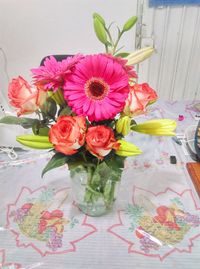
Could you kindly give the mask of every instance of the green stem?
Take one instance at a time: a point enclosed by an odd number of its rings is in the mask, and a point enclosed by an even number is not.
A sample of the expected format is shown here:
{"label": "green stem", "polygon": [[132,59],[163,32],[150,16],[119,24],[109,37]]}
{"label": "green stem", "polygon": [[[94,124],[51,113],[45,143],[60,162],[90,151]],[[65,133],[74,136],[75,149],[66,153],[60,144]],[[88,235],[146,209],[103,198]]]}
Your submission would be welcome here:
{"label": "green stem", "polygon": [[109,45],[105,44],[106,53],[108,53],[108,46]]}
{"label": "green stem", "polygon": [[89,186],[92,180],[92,169],[89,165],[87,169],[88,171],[88,184]]}
{"label": "green stem", "polygon": [[110,207],[112,204],[114,200],[115,188],[116,182],[112,181],[107,181],[104,188],[104,200],[107,207]]}
{"label": "green stem", "polygon": [[86,189],[87,189],[92,193],[96,195],[100,195],[100,193],[94,190],[88,185],[87,187],[86,185]]}
{"label": "green stem", "polygon": [[122,32],[124,31],[120,32],[116,41],[113,48],[113,54],[115,54],[118,43],[119,43],[120,39],[124,32]]}
{"label": "green stem", "polygon": [[114,45],[112,38],[112,37],[109,30],[106,28],[105,29],[108,35],[110,42],[112,45],[113,47]]}
{"label": "green stem", "polygon": [[38,115],[40,122],[41,120],[41,115],[42,113],[38,110],[34,112]]}

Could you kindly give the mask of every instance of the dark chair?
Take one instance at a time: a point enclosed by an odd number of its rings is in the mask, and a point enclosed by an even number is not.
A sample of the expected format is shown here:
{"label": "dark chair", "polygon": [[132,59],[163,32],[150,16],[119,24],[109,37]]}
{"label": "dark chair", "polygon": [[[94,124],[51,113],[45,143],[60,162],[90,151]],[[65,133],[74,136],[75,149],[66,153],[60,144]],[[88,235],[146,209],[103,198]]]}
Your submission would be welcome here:
{"label": "dark chair", "polygon": [[[72,55],[51,55],[54,56],[57,61],[61,61],[67,58],[67,57],[74,56]],[[40,64],[40,66],[44,65],[44,62],[46,58],[50,57],[50,54],[49,56],[45,56],[42,60]]]}

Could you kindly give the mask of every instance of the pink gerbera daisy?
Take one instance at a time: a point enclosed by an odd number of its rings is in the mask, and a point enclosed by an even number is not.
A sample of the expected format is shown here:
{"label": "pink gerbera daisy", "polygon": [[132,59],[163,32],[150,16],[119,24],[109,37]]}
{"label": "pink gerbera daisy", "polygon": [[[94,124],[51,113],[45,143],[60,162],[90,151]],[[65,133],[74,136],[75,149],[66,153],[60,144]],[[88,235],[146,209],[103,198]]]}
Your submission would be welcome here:
{"label": "pink gerbera daisy", "polygon": [[120,57],[113,57],[112,55],[108,54],[106,54],[107,57],[112,58],[117,62],[122,65],[122,66],[130,78],[136,78],[138,77],[134,69],[134,66],[127,65],[128,60],[127,62],[127,60]]}
{"label": "pink gerbera daisy", "polygon": [[64,96],[68,103],[68,104],[77,115],[82,115],[87,116],[90,121],[99,121],[114,118],[115,115],[123,110],[129,91],[129,77],[126,71],[121,64],[117,62],[114,58],[101,54],[96,55],[89,55],[82,59],[75,67],[73,72],[69,75],[64,87]]}
{"label": "pink gerbera daisy", "polygon": [[73,57],[69,57],[59,62],[52,56],[51,56],[45,60],[44,65],[45,66],[39,66],[41,67],[31,69],[33,76],[35,84],[36,85],[45,89],[46,90],[51,90],[55,91],[60,87],[62,87],[67,77],[71,72],[76,63],[84,56],[77,54],[77,55]]}

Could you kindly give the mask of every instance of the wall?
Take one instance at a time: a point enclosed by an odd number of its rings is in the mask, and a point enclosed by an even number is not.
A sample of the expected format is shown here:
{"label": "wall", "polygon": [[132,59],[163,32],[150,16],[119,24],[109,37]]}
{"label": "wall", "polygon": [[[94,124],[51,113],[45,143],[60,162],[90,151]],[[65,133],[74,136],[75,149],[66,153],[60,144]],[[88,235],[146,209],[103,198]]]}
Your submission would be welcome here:
{"label": "wall", "polygon": [[[160,98],[173,100],[188,99],[200,99],[200,7],[194,6],[189,6],[150,8],[148,6],[148,0],[53,0],[0,0],[0,48],[3,48],[6,55],[4,55],[0,49],[0,102],[6,106],[6,95],[8,82],[8,78],[16,77],[20,74],[29,80],[30,78],[30,68],[38,66],[40,61],[45,55],[82,52],[85,53],[93,53],[103,51],[104,49],[97,39],[93,31],[92,18],[92,13],[96,11],[103,15],[107,21],[117,21],[121,26],[127,18],[138,12],[141,22],[138,26],[136,47],[150,45],[154,45],[157,52],[151,59],[144,62],[139,66],[139,75],[140,81],[148,81],[158,92]],[[125,36],[122,43],[125,44],[128,51],[134,50],[135,44],[135,34],[134,30]],[[5,72],[5,56],[7,57],[7,76]]]}
{"label": "wall", "polygon": [[179,6],[152,8],[148,8],[148,0],[137,0],[140,2],[142,18],[142,23],[143,25],[140,32],[142,37],[142,46],[150,45],[153,44],[158,52],[149,60],[139,65],[139,76],[141,81],[149,81],[153,88],[155,88],[162,99],[175,100],[187,100],[200,99],[200,6]]}
{"label": "wall", "polygon": [[[42,58],[47,55],[56,54],[73,54],[78,52],[87,53],[94,53],[104,51],[104,48],[97,39],[93,31],[92,18],[93,12],[99,12],[108,22],[115,21],[121,26],[129,17],[136,14],[137,0],[46,0],[0,0],[0,48],[3,48],[7,58],[7,71],[9,78],[15,77],[21,74],[25,79],[30,79],[30,68],[38,66]],[[0,49],[0,100],[6,107],[6,96],[8,81],[5,71],[5,57]],[[131,32],[127,33],[122,43],[126,44],[126,50],[134,51],[134,40],[135,34],[133,29]]]}

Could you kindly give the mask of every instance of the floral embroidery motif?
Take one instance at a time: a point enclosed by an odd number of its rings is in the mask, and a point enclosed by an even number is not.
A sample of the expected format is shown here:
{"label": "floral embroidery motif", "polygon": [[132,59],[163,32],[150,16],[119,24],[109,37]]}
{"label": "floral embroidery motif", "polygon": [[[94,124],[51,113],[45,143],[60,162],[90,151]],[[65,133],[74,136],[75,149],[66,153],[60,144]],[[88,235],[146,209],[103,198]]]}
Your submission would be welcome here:
{"label": "floral embroidery motif", "polygon": [[69,221],[63,218],[63,212],[60,210],[54,210],[51,212],[45,209],[45,204],[35,203],[36,204],[30,203],[26,203],[20,208],[15,211],[11,212],[10,216],[14,217],[14,220],[18,225],[21,232],[28,237],[37,239],[37,240],[46,242],[47,246],[54,251],[62,247],[62,241],[64,229],[64,224],[67,224]]}
{"label": "floral embroidery motif", "polygon": [[135,227],[135,234],[140,241],[141,246],[140,247],[145,253],[149,253],[151,250],[151,248],[158,250],[161,246],[160,242],[165,245],[175,245],[181,242],[186,234],[192,227],[196,227],[200,226],[200,218],[196,215],[192,215],[189,213],[179,209],[175,203],[168,206],[163,206],[165,205],[159,206],[156,210],[157,214],[156,216],[152,216],[145,212],[145,209],[143,208],[140,209],[140,214],[135,216],[130,214],[130,208],[132,212],[133,211],[137,210],[138,206],[136,205],[129,205],[126,212],[129,215],[130,219],[134,218],[134,226],[132,225],[131,227]]}
{"label": "floral embroidery motif", "polygon": [[79,214],[78,208],[72,203],[68,202],[69,189],[67,188],[57,191],[43,187],[33,192],[27,188],[23,188],[15,204],[10,204],[8,207],[8,226],[16,237],[17,246],[31,246],[37,250],[43,256],[49,253],[61,253],[71,251],[75,251],[75,246],[72,240],[79,241],[78,237],[83,238],[96,231],[96,228],[86,223],[86,216]]}
{"label": "floral embroidery motif", "polygon": [[[109,232],[129,244],[129,252],[134,252],[149,256],[158,257],[162,260],[174,251],[187,252],[191,252],[192,242],[196,237],[200,236],[200,215],[199,208],[197,208],[191,192],[190,190],[186,190],[181,195],[171,190],[156,195],[148,191],[138,188],[134,188],[133,203],[127,205],[125,209],[118,212],[120,222],[119,224],[115,224],[108,229]],[[194,203],[188,205],[188,201],[193,201]]]}

